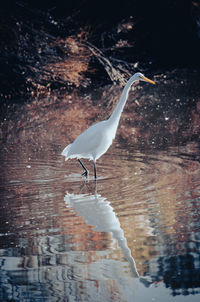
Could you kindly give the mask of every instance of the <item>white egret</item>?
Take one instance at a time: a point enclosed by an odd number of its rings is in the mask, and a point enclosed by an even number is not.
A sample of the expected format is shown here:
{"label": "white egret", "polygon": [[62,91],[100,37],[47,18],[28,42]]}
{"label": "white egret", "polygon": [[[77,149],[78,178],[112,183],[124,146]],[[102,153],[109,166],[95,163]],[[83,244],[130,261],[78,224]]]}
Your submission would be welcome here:
{"label": "white egret", "polygon": [[88,171],[84,165],[79,158],[86,158],[94,161],[94,175],[95,179],[97,178],[96,167],[96,160],[102,156],[108,149],[111,145],[113,140],[115,137],[117,129],[122,112],[127,100],[129,91],[132,84],[137,81],[143,81],[155,84],[155,82],[147,78],[141,73],[137,72],[128,81],[123,89],[121,97],[117,105],[111,115],[107,120],[101,121],[91,126],[77,137],[74,142],[65,147],[61,154],[65,156],[65,160],[72,158],[77,158],[84,170],[83,175],[87,177]]}

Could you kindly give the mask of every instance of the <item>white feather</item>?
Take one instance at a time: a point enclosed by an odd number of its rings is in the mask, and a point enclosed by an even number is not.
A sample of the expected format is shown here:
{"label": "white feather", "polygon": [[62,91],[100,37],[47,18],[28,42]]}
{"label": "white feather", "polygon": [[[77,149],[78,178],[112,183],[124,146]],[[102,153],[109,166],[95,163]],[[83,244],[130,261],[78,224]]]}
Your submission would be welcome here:
{"label": "white feather", "polygon": [[[122,95],[117,105],[109,119],[105,120],[93,125],[86,130],[77,137],[72,144],[68,145],[61,153],[64,157],[65,155],[65,160],[72,158],[86,158],[94,161],[95,164],[96,160],[106,152],[112,143],[112,142],[115,137],[120,118],[127,100],[129,91],[132,84],[136,81],[142,80],[155,84],[154,82],[148,79],[141,73],[135,73],[129,80],[125,86],[123,90]],[[96,165],[94,164],[95,171],[95,178],[96,176]]]}

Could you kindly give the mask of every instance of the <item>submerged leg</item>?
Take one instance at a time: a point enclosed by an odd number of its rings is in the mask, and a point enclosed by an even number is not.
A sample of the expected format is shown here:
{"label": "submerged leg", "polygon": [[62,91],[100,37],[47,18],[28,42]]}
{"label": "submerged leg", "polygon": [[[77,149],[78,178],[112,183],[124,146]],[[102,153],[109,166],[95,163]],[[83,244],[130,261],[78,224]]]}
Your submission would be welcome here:
{"label": "submerged leg", "polygon": [[81,161],[82,160],[78,159],[79,163],[80,163],[84,170],[85,172],[81,175],[87,177],[89,173],[85,166],[84,165]]}
{"label": "submerged leg", "polygon": [[95,179],[97,179],[96,166],[96,161],[94,161],[94,175]]}

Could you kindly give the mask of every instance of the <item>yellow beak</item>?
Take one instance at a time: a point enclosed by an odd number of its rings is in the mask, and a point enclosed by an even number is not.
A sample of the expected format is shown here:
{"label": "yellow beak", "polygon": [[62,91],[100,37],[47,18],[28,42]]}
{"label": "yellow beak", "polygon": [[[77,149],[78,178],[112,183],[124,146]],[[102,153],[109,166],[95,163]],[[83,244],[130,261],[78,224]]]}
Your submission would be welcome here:
{"label": "yellow beak", "polygon": [[155,85],[156,83],[153,81],[144,76],[142,76],[142,79],[145,81]]}

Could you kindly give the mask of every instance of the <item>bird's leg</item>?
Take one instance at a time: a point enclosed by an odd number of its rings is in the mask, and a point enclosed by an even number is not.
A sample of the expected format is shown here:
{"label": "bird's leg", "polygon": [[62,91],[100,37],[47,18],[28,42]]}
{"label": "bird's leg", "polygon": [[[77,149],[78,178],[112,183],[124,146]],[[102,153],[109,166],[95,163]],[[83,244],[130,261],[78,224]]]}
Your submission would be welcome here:
{"label": "bird's leg", "polygon": [[96,161],[94,161],[94,173],[95,181],[97,179],[96,166]]}
{"label": "bird's leg", "polygon": [[85,172],[81,175],[87,177],[89,173],[89,172],[81,161],[82,160],[78,159],[79,163],[80,163],[84,170]]}

